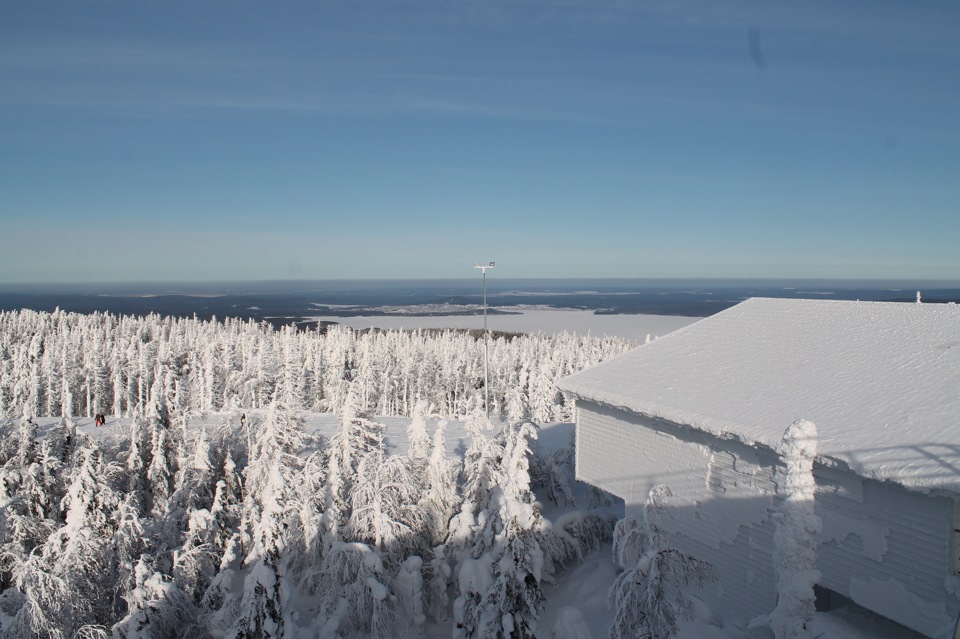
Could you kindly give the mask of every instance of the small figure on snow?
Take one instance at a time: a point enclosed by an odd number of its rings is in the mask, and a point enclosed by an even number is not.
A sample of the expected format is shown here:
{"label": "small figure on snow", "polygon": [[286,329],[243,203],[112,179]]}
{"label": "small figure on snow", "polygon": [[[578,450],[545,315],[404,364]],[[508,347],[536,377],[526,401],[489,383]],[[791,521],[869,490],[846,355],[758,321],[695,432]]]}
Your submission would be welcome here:
{"label": "small figure on snow", "polygon": [[243,413],[240,419],[241,427],[244,428],[246,424],[246,417],[245,413]]}
{"label": "small figure on snow", "polygon": [[99,427],[104,425],[105,423],[105,415],[99,413],[95,415],[95,426]]}

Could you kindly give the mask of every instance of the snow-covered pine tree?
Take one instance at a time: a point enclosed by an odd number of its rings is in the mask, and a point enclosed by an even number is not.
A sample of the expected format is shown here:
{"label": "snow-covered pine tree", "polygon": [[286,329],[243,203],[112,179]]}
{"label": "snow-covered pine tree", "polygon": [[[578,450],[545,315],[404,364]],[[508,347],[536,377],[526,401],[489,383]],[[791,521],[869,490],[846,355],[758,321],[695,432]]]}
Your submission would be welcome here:
{"label": "snow-covered pine tree", "polygon": [[666,512],[666,501],[671,494],[668,487],[660,484],[651,489],[644,508],[642,520],[636,521],[641,529],[636,535],[621,525],[617,535],[618,557],[639,557],[636,563],[618,576],[608,595],[608,604],[614,613],[614,621],[610,631],[610,639],[668,639],[677,633],[679,620],[691,617],[693,604],[686,591],[689,586],[702,586],[717,578],[712,565],[670,547],[668,533],[662,526],[662,519]]}

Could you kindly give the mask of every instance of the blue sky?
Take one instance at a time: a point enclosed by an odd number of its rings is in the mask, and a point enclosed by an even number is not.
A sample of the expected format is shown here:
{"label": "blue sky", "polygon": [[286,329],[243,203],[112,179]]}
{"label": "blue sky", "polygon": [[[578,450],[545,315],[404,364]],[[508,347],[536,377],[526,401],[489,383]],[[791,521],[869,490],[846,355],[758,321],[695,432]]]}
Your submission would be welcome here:
{"label": "blue sky", "polygon": [[499,277],[719,277],[960,278],[960,4],[956,2],[757,2],[585,0],[443,0],[264,2],[193,0],[189,2],[34,1],[0,4],[0,282],[471,277],[471,262],[496,260]]}

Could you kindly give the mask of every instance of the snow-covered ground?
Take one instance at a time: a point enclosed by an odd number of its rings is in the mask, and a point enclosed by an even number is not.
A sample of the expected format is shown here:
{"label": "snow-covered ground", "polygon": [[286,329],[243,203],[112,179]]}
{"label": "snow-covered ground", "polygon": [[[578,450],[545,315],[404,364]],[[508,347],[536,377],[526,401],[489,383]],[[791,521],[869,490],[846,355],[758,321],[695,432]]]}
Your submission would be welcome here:
{"label": "snow-covered ground", "polygon": [[[487,316],[488,328],[492,331],[553,334],[567,332],[597,336],[614,336],[643,342],[647,336],[659,337],[692,323],[702,318],[675,316],[620,314],[600,315],[588,310],[564,309],[544,309],[540,308],[507,315],[491,314]],[[334,322],[357,329],[376,328],[388,329],[455,328],[477,329],[483,326],[483,315],[452,315],[432,316],[392,315],[388,316],[359,316],[355,317],[315,316],[308,318],[315,321]]]}

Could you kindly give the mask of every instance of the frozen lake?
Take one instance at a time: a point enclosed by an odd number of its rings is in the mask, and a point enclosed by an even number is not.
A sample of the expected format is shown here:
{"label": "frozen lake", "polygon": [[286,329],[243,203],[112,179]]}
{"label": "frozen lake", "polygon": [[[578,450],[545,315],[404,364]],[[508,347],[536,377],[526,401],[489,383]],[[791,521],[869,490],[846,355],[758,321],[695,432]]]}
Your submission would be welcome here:
{"label": "frozen lake", "polygon": [[[597,336],[612,336],[643,342],[647,335],[657,338],[701,319],[696,317],[622,314],[600,315],[588,310],[560,309],[553,310],[539,309],[506,315],[487,315],[488,328],[492,331],[553,334],[567,332]],[[469,329],[481,329],[483,325],[483,315],[406,316],[358,316],[354,317],[312,316],[311,320],[337,323],[357,329],[377,328],[386,329],[448,328]]]}

